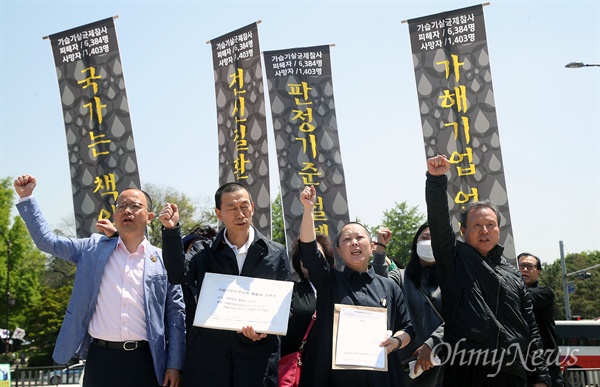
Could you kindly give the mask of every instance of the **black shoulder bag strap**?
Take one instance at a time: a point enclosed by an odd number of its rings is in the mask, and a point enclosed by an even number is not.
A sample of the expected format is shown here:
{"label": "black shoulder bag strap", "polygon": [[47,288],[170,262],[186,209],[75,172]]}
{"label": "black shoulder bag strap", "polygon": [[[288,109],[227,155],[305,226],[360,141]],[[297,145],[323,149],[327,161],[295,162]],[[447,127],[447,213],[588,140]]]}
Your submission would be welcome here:
{"label": "black shoulder bag strap", "polygon": [[420,285],[419,288],[419,289],[425,298],[441,321],[444,322],[444,319],[433,304],[429,297],[426,294],[421,287]]}

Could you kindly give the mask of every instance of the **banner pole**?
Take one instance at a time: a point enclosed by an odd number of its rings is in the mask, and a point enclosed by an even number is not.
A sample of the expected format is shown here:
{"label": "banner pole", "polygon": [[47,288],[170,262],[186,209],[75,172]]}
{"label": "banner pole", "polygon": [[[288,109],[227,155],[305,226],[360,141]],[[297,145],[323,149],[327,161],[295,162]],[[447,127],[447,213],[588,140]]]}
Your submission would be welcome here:
{"label": "banner pole", "polygon": [[[259,19],[259,20],[254,23],[258,24],[263,23],[261,22],[263,21]],[[211,42],[211,40],[209,40],[205,42],[207,43],[205,44],[210,44]]]}
{"label": "banner pole", "polygon": [[[42,39],[45,40],[49,39],[49,36],[43,36]],[[113,20],[120,18],[118,17],[120,16],[117,15],[113,16]]]}
{"label": "banner pole", "polygon": [[[485,2],[487,3],[483,3],[482,6],[487,6],[491,5],[491,2]],[[402,20],[401,23],[406,23],[409,21],[407,20]]]}

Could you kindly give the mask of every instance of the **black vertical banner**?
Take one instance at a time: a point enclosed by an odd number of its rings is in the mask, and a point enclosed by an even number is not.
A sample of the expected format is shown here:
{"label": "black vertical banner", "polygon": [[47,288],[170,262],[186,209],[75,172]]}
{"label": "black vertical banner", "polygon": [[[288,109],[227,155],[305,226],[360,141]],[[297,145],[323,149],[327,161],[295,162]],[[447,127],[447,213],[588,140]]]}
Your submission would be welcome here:
{"label": "black vertical banner", "polygon": [[140,183],[122,66],[113,19],[109,18],[49,36],[54,57],[65,124],[76,222],[77,237],[86,237],[97,231],[95,225],[98,218],[110,218],[114,212],[114,205],[119,192],[127,188],[140,188]]}
{"label": "black vertical banner", "polygon": [[266,124],[263,79],[257,24],[253,23],[247,26],[212,40],[211,39],[215,84],[218,130],[219,164],[219,186],[234,181],[245,186],[251,194],[255,204],[253,224],[264,236],[271,237],[271,211],[268,157],[268,148]]}
{"label": "black vertical banner", "polygon": [[291,247],[293,241],[299,234],[303,208],[298,198],[300,192],[305,185],[314,185],[317,192],[317,202],[315,206],[315,223],[317,231],[329,236],[333,241],[337,233],[349,219],[345,180],[337,128],[329,46],[310,47],[264,52],[265,63],[281,183],[282,205],[285,221],[287,247]]}
{"label": "black vertical banner", "polygon": [[450,210],[454,229],[457,233],[459,229],[458,219],[460,208],[469,201],[489,199],[498,206],[501,213],[501,230],[500,243],[505,247],[504,256],[514,262],[516,257],[502,159],[485,26],[482,6],[478,5],[419,18],[408,21],[425,147],[427,158],[441,153],[447,155],[452,165],[450,172],[448,189]]}

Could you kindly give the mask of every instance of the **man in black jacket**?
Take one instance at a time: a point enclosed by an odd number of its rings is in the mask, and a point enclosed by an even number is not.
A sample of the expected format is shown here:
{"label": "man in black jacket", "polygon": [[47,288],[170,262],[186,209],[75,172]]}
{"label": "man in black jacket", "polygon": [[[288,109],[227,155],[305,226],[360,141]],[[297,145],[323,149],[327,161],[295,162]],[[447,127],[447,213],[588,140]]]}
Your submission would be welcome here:
{"label": "man in black jacket", "polygon": [[[167,204],[159,214],[163,227],[163,255],[170,283],[183,283],[196,282],[200,290],[206,273],[215,273],[276,280],[290,280],[290,271],[287,253],[284,247],[268,239],[252,226],[254,204],[247,189],[238,183],[228,183],[218,189],[215,195],[216,216],[226,226],[213,239],[196,243],[186,258],[179,228],[179,213],[176,204]],[[187,345],[182,384],[183,387],[208,386],[220,387],[237,386],[276,386],[279,355],[279,338],[275,335],[257,334],[251,326],[246,326],[240,332],[193,327],[187,337]]]}
{"label": "man in black jacket", "polygon": [[538,279],[542,269],[540,258],[530,253],[524,252],[517,256],[518,264],[524,280],[525,284],[533,299],[533,310],[539,330],[544,349],[544,358],[549,369],[553,387],[559,387],[565,385],[559,363],[559,350],[554,318],[555,314],[555,294],[552,288],[538,284]]}
{"label": "man in black jacket", "polygon": [[443,302],[442,308],[445,325],[444,341],[448,352],[445,362],[444,386],[524,387],[528,385],[543,387],[550,384],[548,371],[541,358],[542,347],[539,333],[533,312],[531,296],[527,291],[519,272],[502,257],[503,247],[499,245],[499,212],[490,201],[467,203],[461,214],[460,224],[464,242],[456,239],[449,217],[446,174],[451,166],[446,156],[436,156],[429,159],[427,165],[426,200],[433,252],[437,263]]}

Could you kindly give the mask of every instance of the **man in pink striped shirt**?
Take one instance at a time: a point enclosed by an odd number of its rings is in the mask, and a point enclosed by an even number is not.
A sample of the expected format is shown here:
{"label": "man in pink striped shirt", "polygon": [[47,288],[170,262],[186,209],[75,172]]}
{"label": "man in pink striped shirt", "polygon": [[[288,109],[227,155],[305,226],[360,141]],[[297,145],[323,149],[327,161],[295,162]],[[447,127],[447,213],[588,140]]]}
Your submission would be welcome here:
{"label": "man in pink striped shirt", "polygon": [[136,387],[179,386],[185,351],[184,305],[180,285],[169,285],[160,249],[153,247],[145,237],[146,227],[154,217],[150,197],[140,189],[127,189],[120,194],[116,204],[115,223],[119,236],[114,239],[98,234],[80,239],[57,236],[50,229],[32,195],[37,181],[32,175],[22,175],[15,180],[14,187],[20,198],[17,207],[36,245],[40,250],[74,263],[77,267],[73,291],[52,357],[58,364],[65,364],[73,358],[87,359],[84,380],[85,387]]}

